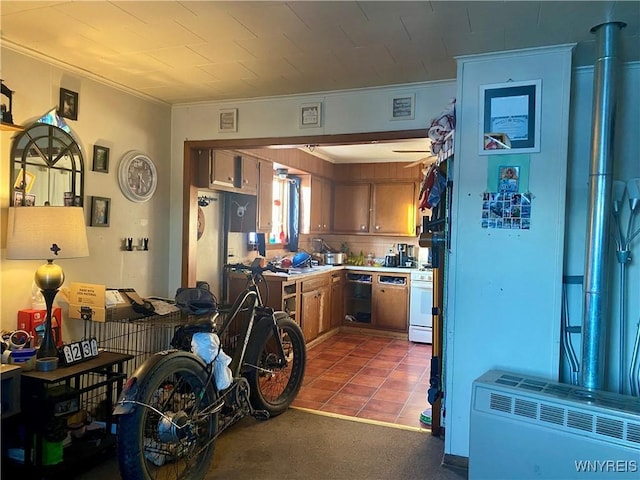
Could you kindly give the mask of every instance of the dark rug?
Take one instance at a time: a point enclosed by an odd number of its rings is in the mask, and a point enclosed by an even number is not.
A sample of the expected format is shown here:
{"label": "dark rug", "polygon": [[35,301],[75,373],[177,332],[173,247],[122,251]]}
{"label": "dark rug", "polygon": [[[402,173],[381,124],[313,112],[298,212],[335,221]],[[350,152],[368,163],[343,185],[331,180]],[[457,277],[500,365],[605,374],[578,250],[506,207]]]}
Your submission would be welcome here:
{"label": "dark rug", "polygon": [[[333,417],[296,409],[290,409],[283,414],[267,421],[257,421],[249,416],[225,432],[217,442],[213,465],[206,479],[211,480],[399,480],[425,479],[442,480],[459,480],[467,478],[466,471],[449,468],[441,465],[443,454],[443,439],[435,437],[429,433]],[[100,465],[78,478],[89,480],[102,480],[118,478],[116,461],[112,460]]]}

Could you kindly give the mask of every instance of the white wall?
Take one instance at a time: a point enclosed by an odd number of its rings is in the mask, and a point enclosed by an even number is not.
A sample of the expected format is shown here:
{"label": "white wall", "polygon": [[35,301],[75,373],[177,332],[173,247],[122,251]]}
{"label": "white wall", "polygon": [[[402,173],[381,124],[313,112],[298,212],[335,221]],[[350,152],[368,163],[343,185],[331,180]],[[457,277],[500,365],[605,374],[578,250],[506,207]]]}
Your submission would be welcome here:
{"label": "white wall", "polygon": [[[564,264],[566,275],[584,276],[587,232],[587,205],[591,152],[593,81],[593,66],[574,70],[572,81],[569,158],[569,172],[567,183],[566,247]],[[616,118],[613,169],[613,179],[624,180],[640,176],[640,62],[621,66]],[[607,318],[608,329],[606,374],[604,385],[607,390],[618,391],[618,372],[620,291],[619,266],[615,258],[615,244],[612,237],[609,255],[609,306]],[[640,318],[640,236],[631,244],[632,260],[627,265],[626,314],[626,360],[624,369],[625,381],[628,385],[628,371],[631,354]],[[582,308],[582,289],[580,285],[568,287],[569,313],[571,325],[581,325],[583,313]],[[581,336],[575,333],[572,337],[579,358],[581,354]],[[626,198],[623,210],[623,220],[626,224],[630,212]],[[569,381],[566,360],[563,364],[563,381]],[[640,215],[637,215],[634,224],[636,229],[640,228]],[[630,393],[627,385],[624,393]]]}
{"label": "white wall", "polygon": [[[84,157],[85,183],[85,213],[89,212],[91,196],[111,197],[111,215],[109,228],[87,227],[90,258],[60,260],[66,275],[65,287],[74,281],[104,284],[110,287],[133,287],[142,295],[174,295],[167,287],[169,248],[168,232],[169,226],[170,106],[137,97],[93,80],[85,76],[2,47],[1,54],[1,77],[6,85],[15,91],[13,99],[13,117],[15,123],[25,125],[57,106],[60,86],[79,93],[78,121],[67,121],[79,140]],[[1,136],[1,167],[0,171],[2,232],[1,328],[10,330],[14,328],[18,309],[31,308],[31,293],[33,274],[42,261],[6,260],[4,247],[7,209],[9,202],[9,173],[11,140],[13,133],[2,131]],[[133,149],[143,151],[153,159],[159,174],[159,184],[154,196],[148,203],[138,204],[127,200],[121,192],[117,182],[117,166],[124,153]],[[110,148],[109,174],[92,172],[93,147],[96,143]],[[148,237],[150,250],[146,252],[121,252],[122,239],[126,237]],[[65,340],[78,339],[83,335],[83,326],[81,321],[67,321],[63,333]]]}
{"label": "white wall", "polygon": [[[172,131],[172,150],[171,229],[170,291],[180,286],[182,214],[182,178],[184,141],[189,140],[205,140],[286,137],[406,130],[427,128],[433,118],[439,115],[455,96],[455,81],[450,81],[424,83],[303,95],[212,103],[173,106]],[[301,104],[322,101],[323,117],[321,128],[298,128],[298,114]],[[393,96],[415,94],[415,119],[399,121],[391,119],[391,103]],[[238,131],[234,133],[217,133],[217,120],[219,109],[238,108]]]}
{"label": "white wall", "polygon": [[[557,379],[559,356],[559,334],[564,237],[565,199],[571,66],[571,46],[555,47],[458,58],[458,105],[453,173],[452,237],[445,317],[445,398],[446,418],[445,454],[468,456],[468,433],[472,381],[493,367]],[[482,193],[487,191],[488,157],[478,155],[479,138],[482,134],[480,122],[480,86],[489,84],[542,79],[541,110],[541,151],[530,155],[529,191],[533,194],[530,230],[483,229],[481,225]]]}
{"label": "white wall", "polygon": [[221,288],[220,281],[222,274],[221,266],[224,258],[223,245],[223,195],[218,192],[208,191],[203,190],[198,192],[198,196],[205,196],[211,199],[209,205],[198,207],[202,210],[204,221],[204,228],[201,238],[197,240],[196,277],[198,281],[203,281],[208,282],[212,292],[221,302]]}

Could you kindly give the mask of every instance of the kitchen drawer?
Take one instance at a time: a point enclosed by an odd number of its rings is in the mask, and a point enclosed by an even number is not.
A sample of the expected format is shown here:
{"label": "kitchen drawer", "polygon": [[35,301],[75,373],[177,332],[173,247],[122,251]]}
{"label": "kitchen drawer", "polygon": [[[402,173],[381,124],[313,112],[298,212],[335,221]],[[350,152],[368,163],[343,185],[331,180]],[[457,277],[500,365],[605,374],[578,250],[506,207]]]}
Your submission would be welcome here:
{"label": "kitchen drawer", "polygon": [[325,275],[317,276],[312,278],[302,281],[302,292],[305,293],[313,291],[323,287],[327,287],[329,284],[329,277]]}

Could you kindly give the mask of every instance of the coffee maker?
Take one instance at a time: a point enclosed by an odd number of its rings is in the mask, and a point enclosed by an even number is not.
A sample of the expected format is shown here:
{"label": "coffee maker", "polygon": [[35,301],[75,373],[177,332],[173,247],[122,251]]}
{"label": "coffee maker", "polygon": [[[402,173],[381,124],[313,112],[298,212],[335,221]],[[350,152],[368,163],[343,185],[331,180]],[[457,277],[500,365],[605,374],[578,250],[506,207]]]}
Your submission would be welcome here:
{"label": "coffee maker", "polygon": [[411,264],[412,267],[416,265],[415,245],[407,245],[407,260],[412,263]]}
{"label": "coffee maker", "polygon": [[407,263],[410,263],[408,256],[408,244],[404,243],[399,243],[397,244],[398,256],[398,266],[401,267],[407,267]]}

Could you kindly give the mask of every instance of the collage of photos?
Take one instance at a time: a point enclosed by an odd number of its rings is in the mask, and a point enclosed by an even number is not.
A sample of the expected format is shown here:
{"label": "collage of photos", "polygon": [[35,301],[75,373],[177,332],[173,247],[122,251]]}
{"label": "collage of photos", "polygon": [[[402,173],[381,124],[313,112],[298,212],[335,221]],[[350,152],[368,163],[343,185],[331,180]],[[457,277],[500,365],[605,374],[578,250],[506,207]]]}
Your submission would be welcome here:
{"label": "collage of photos", "polygon": [[531,193],[526,193],[522,194],[505,191],[503,192],[487,192],[483,193],[482,214],[482,228],[527,230],[530,229],[531,217]]}

